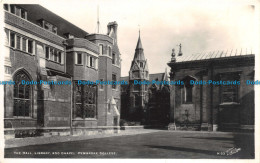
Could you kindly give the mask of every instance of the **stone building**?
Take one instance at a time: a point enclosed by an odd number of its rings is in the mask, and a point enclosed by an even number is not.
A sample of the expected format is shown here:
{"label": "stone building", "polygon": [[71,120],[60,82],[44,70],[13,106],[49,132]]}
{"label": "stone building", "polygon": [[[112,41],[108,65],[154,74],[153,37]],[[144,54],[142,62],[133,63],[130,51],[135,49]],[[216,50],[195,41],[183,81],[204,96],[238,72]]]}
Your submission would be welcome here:
{"label": "stone building", "polygon": [[122,105],[121,118],[130,121],[140,122],[142,124],[164,124],[168,123],[169,111],[169,85],[145,84],[135,84],[135,81],[141,82],[150,81],[148,82],[157,81],[167,81],[168,79],[167,72],[154,74],[149,74],[148,63],[144,55],[144,50],[142,45],[139,31],[139,36],[136,47],[134,57],[132,61],[131,68],[130,66],[129,76],[125,77],[121,77],[121,80],[128,81],[129,85],[122,85],[121,90],[122,94],[121,95]]}
{"label": "stone building", "polygon": [[[216,131],[220,130],[222,131],[248,129],[246,130],[254,129],[254,111],[255,107],[254,96],[254,85],[248,85],[247,80],[254,81],[254,71],[255,57],[253,53],[247,49],[223,51],[190,55],[183,55],[180,53],[176,56],[173,48],[172,59],[168,64],[171,68],[170,77],[170,81],[182,81],[183,85],[172,85],[170,93],[170,123],[169,128],[176,129],[183,129]],[[210,80],[214,82],[220,82],[214,84],[204,83]],[[196,81],[198,83],[190,82],[192,81]]]}
{"label": "stone building", "polygon": [[[34,136],[49,135],[90,134],[112,132],[117,132],[120,116],[120,87],[113,85],[107,85],[93,84],[81,85],[79,81],[83,82],[108,81],[106,80],[115,81],[120,79],[121,71],[120,64],[120,54],[117,42],[117,31],[118,25],[116,22],[112,22],[107,25],[107,34],[90,34],[41,6],[37,5],[4,4],[5,15],[4,20],[5,26],[4,30],[6,35],[5,40],[5,81],[14,81],[16,84],[7,84],[4,88],[4,120],[5,134],[6,138]],[[60,85],[41,84],[40,81],[53,82],[66,82]],[[23,81],[33,81],[37,83],[23,83]]]}

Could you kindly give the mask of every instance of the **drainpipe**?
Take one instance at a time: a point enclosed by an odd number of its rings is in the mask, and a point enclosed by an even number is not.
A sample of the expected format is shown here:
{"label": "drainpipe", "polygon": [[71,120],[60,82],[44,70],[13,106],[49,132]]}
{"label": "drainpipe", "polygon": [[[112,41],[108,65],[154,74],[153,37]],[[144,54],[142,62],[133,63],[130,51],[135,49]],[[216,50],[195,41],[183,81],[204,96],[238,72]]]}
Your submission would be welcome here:
{"label": "drainpipe", "polygon": [[73,115],[73,79],[71,76],[71,92],[70,90],[71,94],[71,107],[70,112],[71,110],[70,115],[70,135],[73,135],[72,123]]}

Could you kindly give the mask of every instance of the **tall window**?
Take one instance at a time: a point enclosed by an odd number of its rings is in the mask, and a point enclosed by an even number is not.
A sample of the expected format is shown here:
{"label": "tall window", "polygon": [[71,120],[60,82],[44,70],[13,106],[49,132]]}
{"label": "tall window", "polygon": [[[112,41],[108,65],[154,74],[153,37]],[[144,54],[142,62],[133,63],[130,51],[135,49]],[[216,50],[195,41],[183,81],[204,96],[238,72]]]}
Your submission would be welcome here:
{"label": "tall window", "polygon": [[45,49],[45,55],[46,59],[49,59],[49,52],[50,48],[46,46]]}
{"label": "tall window", "polygon": [[15,14],[15,6],[14,5],[10,5],[10,12],[14,14]]}
{"label": "tall window", "polygon": [[100,55],[103,55],[103,45],[101,44],[99,45]]}
{"label": "tall window", "polygon": [[21,43],[20,45],[21,38],[22,37],[18,36],[15,38],[17,39],[16,42],[16,48],[20,50],[22,48],[20,47]]}
{"label": "tall window", "polygon": [[22,50],[25,51],[26,51],[26,39],[24,37],[22,40]]}
{"label": "tall window", "polygon": [[31,101],[32,95],[31,85],[23,85],[21,80],[30,81],[30,79],[27,74],[26,74],[22,71],[19,72],[15,74],[14,79],[15,83],[14,88],[14,103],[13,108],[14,106],[13,112],[13,116],[29,117],[30,115],[31,105],[32,99]]}
{"label": "tall window", "polygon": [[21,17],[25,19],[26,19],[26,10],[25,12],[22,8],[21,11]]}
{"label": "tall window", "polygon": [[32,40],[28,40],[28,53],[33,53],[33,41]]}
{"label": "tall window", "polygon": [[76,64],[80,64],[81,66],[82,62],[82,53],[77,53],[76,62]]}
{"label": "tall window", "polygon": [[90,61],[90,67],[93,67],[94,66],[93,61],[93,57],[89,57]]}
{"label": "tall window", "polygon": [[143,62],[140,62],[140,66],[142,69],[143,65]]}
{"label": "tall window", "polygon": [[[116,74],[112,74],[112,81],[113,83],[116,82],[117,78],[116,80]],[[116,86],[118,85],[114,84],[112,85],[112,89],[116,89]]]}
{"label": "tall window", "polygon": [[14,48],[15,48],[15,33],[10,33],[10,46]]}
{"label": "tall window", "polygon": [[194,85],[192,85],[191,86],[190,81],[193,80],[195,81],[196,79],[190,76],[186,76],[182,81],[184,82],[184,85],[182,89],[182,95],[183,93],[182,99],[183,103],[192,103],[193,101],[193,89]]}
{"label": "tall window", "polygon": [[54,61],[57,62],[58,61],[58,57],[57,50],[54,50]]}
{"label": "tall window", "polygon": [[116,64],[115,63],[116,56],[113,52],[112,57],[112,64]]}
{"label": "tall window", "polygon": [[184,98],[185,102],[186,103],[191,103],[192,101],[192,87],[194,86],[192,86],[188,84],[188,85],[183,86],[185,87],[185,100]]}
{"label": "tall window", "polygon": [[62,63],[62,57],[61,52],[58,52],[58,62],[61,63]]}
{"label": "tall window", "polygon": [[112,54],[112,50],[110,46],[109,45],[108,52],[108,53],[111,58]]}

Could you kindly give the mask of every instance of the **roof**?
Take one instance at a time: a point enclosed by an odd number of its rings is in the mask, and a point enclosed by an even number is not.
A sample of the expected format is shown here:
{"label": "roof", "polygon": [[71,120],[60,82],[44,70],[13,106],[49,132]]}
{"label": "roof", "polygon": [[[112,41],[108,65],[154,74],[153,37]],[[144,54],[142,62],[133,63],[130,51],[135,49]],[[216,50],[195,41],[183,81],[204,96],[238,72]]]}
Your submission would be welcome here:
{"label": "roof", "polygon": [[[54,13],[43,7],[39,5],[35,4],[16,4],[19,6],[26,10],[27,10],[28,14],[27,15],[28,21],[38,25],[38,20],[43,19],[52,24],[56,26],[58,29],[57,31],[59,36],[64,37],[65,32],[66,33],[69,33],[75,36],[75,37],[82,38],[88,34],[89,33],[76,26],[64,19]],[[70,11],[65,11],[68,12]]]}
{"label": "roof", "polygon": [[[150,82],[154,80],[163,81],[165,76],[163,75],[166,73],[156,73],[154,74],[149,74],[149,80]],[[120,80],[129,81],[129,76],[124,76],[126,77],[121,77]]]}
{"label": "roof", "polygon": [[216,59],[220,59],[225,58],[225,59],[244,56],[254,56],[254,53],[253,55],[252,50],[244,49],[239,49],[241,50],[235,49],[231,49],[233,50],[220,51],[216,51],[205,53],[198,53],[190,55],[177,56],[176,59],[176,63],[186,62],[195,61],[204,61]]}
{"label": "roof", "polygon": [[121,77],[120,80],[123,81],[124,80],[125,81],[129,81],[129,76],[124,76],[126,77]]}
{"label": "roof", "polygon": [[149,81],[152,82],[154,80],[163,81],[164,79],[164,74],[166,73],[157,73],[155,74],[149,74]]}

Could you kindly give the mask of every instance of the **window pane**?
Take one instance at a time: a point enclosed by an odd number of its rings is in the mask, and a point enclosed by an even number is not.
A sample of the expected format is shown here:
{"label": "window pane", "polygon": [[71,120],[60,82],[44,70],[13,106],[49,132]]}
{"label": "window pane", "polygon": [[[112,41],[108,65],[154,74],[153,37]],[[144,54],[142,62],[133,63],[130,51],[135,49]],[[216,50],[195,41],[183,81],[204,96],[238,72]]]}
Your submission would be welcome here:
{"label": "window pane", "polygon": [[20,41],[21,37],[19,36],[17,36],[17,45],[16,43],[17,49],[21,50],[20,49]]}
{"label": "window pane", "polygon": [[8,10],[8,4],[4,4],[4,8],[7,12]]}
{"label": "window pane", "polygon": [[48,60],[49,58],[49,47],[45,47],[45,56]]}
{"label": "window pane", "polygon": [[61,58],[62,60],[61,56],[61,52],[59,52],[58,55],[58,62],[61,63]]}
{"label": "window pane", "polygon": [[82,64],[82,54],[81,53],[77,53],[77,64]]}
{"label": "window pane", "polygon": [[54,50],[54,61],[57,62],[58,60],[57,59],[57,55],[58,55],[56,50]]}
{"label": "window pane", "polygon": [[14,112],[14,116],[29,116],[29,115],[31,108],[31,85],[22,85],[22,80],[28,81],[30,80],[28,76],[25,73],[21,72],[14,76],[14,80],[16,84],[15,83],[14,90]]}
{"label": "window pane", "polygon": [[103,55],[103,45],[99,45],[100,55]]}
{"label": "window pane", "polygon": [[22,50],[25,51],[26,51],[26,39],[24,37],[22,40]]}
{"label": "window pane", "polygon": [[33,53],[33,41],[32,40],[28,40],[28,53]]}
{"label": "window pane", "polygon": [[15,45],[15,34],[13,33],[10,34],[11,47],[13,47],[14,49]]}
{"label": "window pane", "polygon": [[112,64],[115,64],[115,54],[113,52],[112,59]]}
{"label": "window pane", "polygon": [[25,19],[25,12],[22,8],[21,11],[21,17]]}
{"label": "window pane", "polygon": [[93,58],[91,56],[90,59],[90,67],[93,67],[93,60],[92,62]]}
{"label": "window pane", "polygon": [[10,7],[11,13],[15,14],[15,6],[14,5],[10,5]]}

